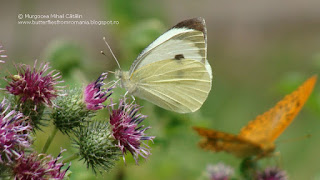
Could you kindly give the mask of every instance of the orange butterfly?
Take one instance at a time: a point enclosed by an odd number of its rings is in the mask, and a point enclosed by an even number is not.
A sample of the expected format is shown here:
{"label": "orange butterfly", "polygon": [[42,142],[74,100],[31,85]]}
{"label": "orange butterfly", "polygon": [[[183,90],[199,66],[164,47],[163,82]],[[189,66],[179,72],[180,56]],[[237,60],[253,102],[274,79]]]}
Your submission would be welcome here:
{"label": "orange butterfly", "polygon": [[199,144],[201,148],[217,152],[221,151],[225,151],[240,157],[245,157],[256,156],[260,158],[270,155],[274,151],[275,147],[274,142],[278,137],[289,125],[302,108],[312,91],[318,77],[314,76],[306,81],[295,91],[285,97],[272,108],[268,111],[261,115],[257,116],[255,120],[249,122],[248,125],[243,128],[238,135],[235,135],[223,132],[197,127],[192,127],[197,131],[199,135],[204,137],[202,141]]}

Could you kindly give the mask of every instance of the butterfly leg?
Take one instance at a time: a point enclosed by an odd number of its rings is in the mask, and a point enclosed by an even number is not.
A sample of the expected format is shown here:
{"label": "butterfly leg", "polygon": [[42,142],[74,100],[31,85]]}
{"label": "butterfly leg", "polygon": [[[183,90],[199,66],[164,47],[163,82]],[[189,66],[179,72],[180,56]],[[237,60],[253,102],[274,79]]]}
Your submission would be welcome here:
{"label": "butterfly leg", "polygon": [[134,103],[136,100],[135,98],[132,94],[131,97]]}
{"label": "butterfly leg", "polygon": [[[131,94],[132,102],[135,102],[136,100],[134,96],[132,95]],[[126,98],[127,94],[128,96],[129,91],[125,91],[127,92],[122,96],[125,98]]]}
{"label": "butterfly leg", "polygon": [[123,96],[125,99],[128,93],[128,91],[126,91],[126,92]]}
{"label": "butterfly leg", "polygon": [[278,150],[278,152],[273,153],[274,161],[275,159],[276,164],[279,164],[277,165],[281,167],[283,163],[281,155],[281,154]]}
{"label": "butterfly leg", "polygon": [[111,84],[112,82],[112,85],[109,86],[113,87],[116,87],[119,83],[120,79],[116,80],[114,80],[107,83],[106,85],[108,85],[108,87],[110,83]]}

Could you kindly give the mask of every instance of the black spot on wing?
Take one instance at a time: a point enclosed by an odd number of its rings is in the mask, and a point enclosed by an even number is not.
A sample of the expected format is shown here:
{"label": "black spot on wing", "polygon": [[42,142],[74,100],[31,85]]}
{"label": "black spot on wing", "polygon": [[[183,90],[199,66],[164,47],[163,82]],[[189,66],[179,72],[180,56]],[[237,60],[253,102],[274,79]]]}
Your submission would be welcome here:
{"label": "black spot on wing", "polygon": [[174,59],[178,60],[183,59],[184,59],[184,55],[182,54],[179,54],[175,55]]}

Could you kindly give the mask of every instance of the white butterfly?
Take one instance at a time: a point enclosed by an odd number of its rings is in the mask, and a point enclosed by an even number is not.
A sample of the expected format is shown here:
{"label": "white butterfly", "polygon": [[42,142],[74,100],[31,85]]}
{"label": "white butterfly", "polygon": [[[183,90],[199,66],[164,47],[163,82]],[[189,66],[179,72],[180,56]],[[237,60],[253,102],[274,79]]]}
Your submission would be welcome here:
{"label": "white butterfly", "polygon": [[132,64],[130,70],[126,72],[120,70],[116,71],[116,75],[121,81],[121,86],[126,89],[128,93],[149,101],[162,108],[181,113],[188,113],[193,112],[199,109],[207,98],[211,89],[212,77],[212,71],[207,59],[206,27],[204,18],[196,18],[183,21],[174,26],[158,38],[146,48],[141,53]]}

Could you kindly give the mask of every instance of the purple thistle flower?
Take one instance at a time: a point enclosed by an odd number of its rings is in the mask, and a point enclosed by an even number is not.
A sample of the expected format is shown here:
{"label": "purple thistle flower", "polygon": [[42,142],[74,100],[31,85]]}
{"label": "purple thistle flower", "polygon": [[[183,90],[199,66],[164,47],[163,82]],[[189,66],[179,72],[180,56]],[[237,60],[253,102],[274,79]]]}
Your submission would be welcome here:
{"label": "purple thistle flower", "polygon": [[151,127],[138,126],[146,117],[146,116],[139,113],[138,114],[138,110],[142,107],[136,104],[126,104],[125,99],[120,99],[118,109],[114,109],[112,105],[112,112],[110,112],[110,123],[112,127],[112,134],[114,138],[118,141],[118,146],[123,153],[123,158],[125,162],[125,158],[124,155],[129,151],[133,156],[137,164],[139,155],[146,159],[150,154],[150,147],[142,141],[145,140],[152,140],[156,137],[152,136],[145,136],[145,131]]}
{"label": "purple thistle flower", "polygon": [[264,171],[260,172],[257,173],[257,180],[287,180],[288,178],[288,177],[285,171],[282,170],[276,167],[268,167],[270,168],[266,168]]}
{"label": "purple thistle flower", "polygon": [[21,157],[17,160],[15,165],[13,168],[14,179],[16,180],[20,180],[24,179],[25,180],[31,180],[35,179],[39,180],[43,180],[48,179],[45,177],[47,173],[46,172],[47,169],[43,166],[43,163],[39,157],[41,156],[34,153],[29,155],[23,153]]}
{"label": "purple thistle flower", "polygon": [[61,156],[62,152],[67,151],[65,150],[61,150],[61,151],[57,157],[58,158],[51,158],[51,160],[47,163],[48,167],[48,169],[52,169],[49,172],[49,173],[51,177],[52,178],[56,180],[63,180],[64,177],[66,173],[70,167],[70,165],[64,170],[62,172],[61,168],[65,165],[61,162],[57,162],[63,157]]}
{"label": "purple thistle flower", "polygon": [[226,180],[230,179],[234,172],[233,168],[222,163],[219,163],[215,165],[208,165],[207,169],[207,173],[209,177],[210,180]]}
{"label": "purple thistle flower", "polygon": [[4,46],[0,45],[0,63],[4,63],[6,62],[2,60],[2,58],[6,58],[8,56],[2,53],[6,51],[2,49],[3,47]]}
{"label": "purple thistle flower", "polygon": [[30,146],[30,140],[31,138],[29,134],[32,128],[26,121],[26,117],[23,116],[23,114],[15,111],[14,110],[10,111],[10,105],[5,106],[7,102],[4,98],[0,105],[0,138],[0,164],[9,164],[15,159],[21,157],[20,152],[25,148]]}
{"label": "purple thistle flower", "polygon": [[96,81],[87,85],[84,91],[84,100],[86,104],[87,109],[92,110],[97,110],[101,109],[105,107],[102,103],[106,101],[108,97],[110,97],[113,92],[111,90],[115,87],[106,88],[108,89],[100,88],[106,84],[103,82],[107,77],[108,73],[102,73]]}
{"label": "purple thistle flower", "polygon": [[70,166],[68,166],[66,170],[61,170],[64,165],[60,162],[57,161],[61,159],[61,153],[64,151],[61,151],[57,158],[54,158],[49,155],[47,156],[43,156],[43,154],[35,154],[37,153],[27,154],[23,153],[23,155],[17,160],[15,165],[13,168],[13,174],[15,178],[15,180],[45,180],[49,179],[62,180]]}
{"label": "purple thistle flower", "polygon": [[37,61],[36,60],[32,69],[30,65],[20,64],[17,68],[17,75],[12,76],[12,80],[10,83],[7,79],[9,85],[5,88],[12,94],[20,97],[21,102],[25,102],[29,99],[33,104],[38,105],[44,104],[48,106],[52,106],[52,100],[58,96],[58,92],[62,91],[55,88],[61,88],[61,86],[55,86],[64,81],[58,81],[61,77],[60,73],[53,70],[47,73],[50,68],[48,63],[45,64],[41,63],[39,69],[36,69],[36,65]]}

